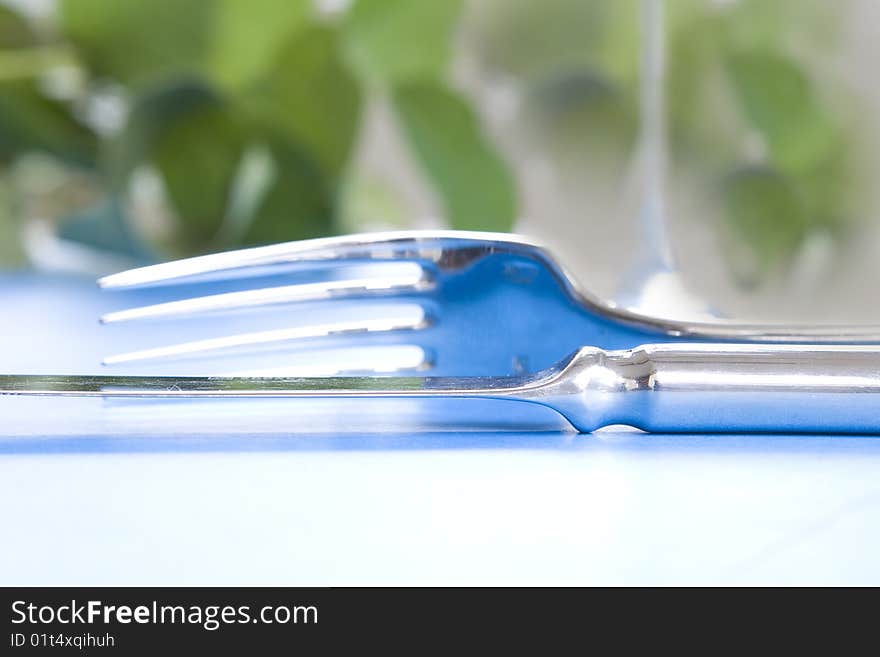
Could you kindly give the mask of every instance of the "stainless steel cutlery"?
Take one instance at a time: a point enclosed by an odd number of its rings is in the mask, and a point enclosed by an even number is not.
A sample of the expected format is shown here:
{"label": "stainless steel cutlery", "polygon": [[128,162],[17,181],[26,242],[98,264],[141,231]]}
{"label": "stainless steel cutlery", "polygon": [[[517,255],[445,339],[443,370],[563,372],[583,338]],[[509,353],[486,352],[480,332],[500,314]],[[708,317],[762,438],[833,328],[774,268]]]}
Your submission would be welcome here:
{"label": "stainless steel cutlery", "polygon": [[557,411],[579,431],[588,432],[609,425],[624,424],[655,432],[815,432],[880,433],[880,351],[868,346],[828,346],[687,344],[644,345],[631,350],[609,351],[586,347],[546,371],[534,375],[513,377],[325,377],[307,378],[48,376],[0,376],[0,395],[50,395],[143,398],[351,398],[366,397],[494,399],[539,404]]}
{"label": "stainless steel cutlery", "polygon": [[[648,316],[599,299],[546,249],[518,236],[480,233],[412,231],[309,240],[199,257],[122,272],[99,281],[105,289],[166,286],[184,292],[180,298],[106,314],[104,322],[173,321],[196,315],[216,315],[219,325],[227,312],[256,312],[267,307],[294,314],[306,303],[356,302],[344,320],[209,337],[188,336],[180,342],[107,356],[107,364],[184,358],[195,355],[220,357],[225,350],[278,349],[278,361],[297,357],[281,347],[336,344],[350,351],[378,344],[417,347],[421,356],[375,368],[365,376],[299,378],[286,376],[0,376],[0,395],[51,395],[171,399],[193,397],[242,398],[346,398],[369,397],[497,399],[544,405],[558,412],[583,432],[618,423],[661,432],[821,432],[880,433],[880,326],[801,326],[739,323],[722,320],[690,321]],[[390,305],[384,315],[361,316],[358,309],[378,297]],[[236,289],[198,293],[202,285],[235,282]],[[395,375],[421,369],[431,376]]]}

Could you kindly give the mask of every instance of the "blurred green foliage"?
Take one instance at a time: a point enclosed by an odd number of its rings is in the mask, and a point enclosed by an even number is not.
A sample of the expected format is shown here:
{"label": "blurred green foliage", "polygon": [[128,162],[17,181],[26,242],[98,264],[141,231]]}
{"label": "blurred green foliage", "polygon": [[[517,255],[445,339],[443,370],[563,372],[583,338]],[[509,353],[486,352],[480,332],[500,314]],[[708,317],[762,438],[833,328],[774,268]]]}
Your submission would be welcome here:
{"label": "blurred green foliage", "polygon": [[[145,255],[126,202],[134,178],[145,169],[157,173],[171,209],[172,225],[147,233],[150,248],[164,255],[182,255],[236,246],[333,234],[353,227],[342,212],[359,213],[348,205],[366,195],[345,192],[360,183],[350,179],[350,162],[359,133],[366,94],[385,94],[396,108],[404,139],[409,142],[430,186],[434,188],[452,227],[510,229],[514,220],[516,190],[509,171],[484,134],[474,109],[447,85],[453,35],[462,6],[457,0],[357,0],[335,12],[322,11],[310,0],[59,0],[57,26],[36,25],[6,8],[0,8],[0,167],[14,167],[17,158],[36,153],[62,160],[65,166],[86,169],[105,191],[91,208],[78,208],[58,220],[60,235],[89,245],[135,256]],[[74,80],[74,89],[50,90],[44,83],[47,75],[60,69]],[[1,219],[7,243],[14,231]],[[30,66],[3,66],[24,61]]]}
{"label": "blurred green foliage", "polygon": [[447,201],[447,214],[453,225],[462,229],[504,231],[510,229],[510,221],[514,214],[515,187],[512,178],[499,158],[481,137],[477,120],[473,112],[462,98],[438,82],[418,82],[401,85],[395,90],[394,101],[404,128],[424,169]]}
{"label": "blurred green foliage", "polygon": [[[387,210],[391,224],[400,221],[399,208],[383,189],[371,189],[350,170],[368,96],[379,93],[389,100],[399,132],[454,228],[510,230],[517,214],[517,181],[484,130],[475,106],[448,83],[460,23],[467,10],[478,62],[487,70],[516,80],[524,92],[526,112],[538,117],[552,146],[604,162],[632,156],[639,131],[641,29],[637,0],[353,0],[328,13],[312,0],[59,0],[57,17],[48,24],[30,21],[0,5],[0,257],[8,262],[21,256],[14,243],[17,203],[10,173],[22,158],[38,154],[88,176],[100,193],[64,217],[53,217],[64,237],[136,257],[188,254],[251,244],[319,236],[356,229],[359,217]],[[829,93],[802,52],[834,42],[839,13],[822,0],[740,0],[732,4],[700,0],[667,1],[667,116],[673,168],[688,171],[716,194],[713,200],[731,233],[752,249],[757,279],[792,257],[812,230],[842,231],[853,217],[855,141],[849,121],[825,101]],[[133,185],[145,170],[161,179],[172,219],[157,230],[145,231],[131,215],[129,199]],[[743,147],[758,140],[758,155]]]}
{"label": "blurred green foliage", "polygon": [[462,0],[415,2],[409,0],[360,0],[353,4],[344,22],[344,34],[348,53],[355,68],[362,76],[382,84],[392,84],[408,80],[443,79],[452,56],[452,39],[461,11]]}

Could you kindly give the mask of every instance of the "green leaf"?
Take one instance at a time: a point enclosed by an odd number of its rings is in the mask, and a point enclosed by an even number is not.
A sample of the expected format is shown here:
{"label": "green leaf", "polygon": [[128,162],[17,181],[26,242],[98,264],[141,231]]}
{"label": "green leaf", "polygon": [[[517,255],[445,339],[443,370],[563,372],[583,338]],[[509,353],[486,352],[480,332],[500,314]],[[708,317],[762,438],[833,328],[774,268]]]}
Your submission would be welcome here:
{"label": "green leaf", "polygon": [[139,85],[162,76],[171,76],[198,70],[203,63],[211,35],[215,3],[208,0],[97,0],[63,0],[60,7],[61,26],[68,39],[77,47],[91,72],[99,76],[106,76],[130,85]]}
{"label": "green leaf", "polygon": [[460,12],[461,0],[356,0],[347,15],[344,30],[348,52],[355,67],[366,79],[395,82],[426,77],[441,77],[450,59],[452,47],[452,37]]}
{"label": "green leaf", "polygon": [[789,179],[775,171],[762,167],[747,167],[731,175],[723,184],[723,200],[727,219],[735,234],[749,246],[755,256],[759,273],[766,271],[773,265],[791,257],[806,235],[809,228],[809,219],[796,188]]}
{"label": "green leaf", "polygon": [[287,39],[305,24],[310,14],[311,2],[303,0],[218,0],[217,9],[208,64],[214,80],[227,87],[237,87],[251,81],[264,71],[277,55],[280,48]]}
{"label": "green leaf", "polygon": [[137,262],[147,263],[155,260],[154,256],[133,231],[127,221],[122,204],[118,199],[110,199],[87,212],[76,214],[62,220],[58,232],[59,237],[96,249],[128,257]]}
{"label": "green leaf", "polygon": [[20,234],[20,225],[14,207],[12,185],[8,177],[0,177],[0,266],[15,266],[22,265],[26,261]]}
{"label": "green leaf", "polygon": [[442,199],[449,222],[454,228],[505,231],[512,227],[516,211],[516,195],[514,182],[510,173],[483,133],[476,116],[468,104],[454,92],[438,84],[425,82],[406,84],[395,89],[393,95],[395,106],[406,136],[435,189]]}
{"label": "green leaf", "polygon": [[182,80],[149,88],[135,97],[125,125],[120,133],[106,142],[103,156],[111,186],[118,190],[125,186],[133,169],[150,159],[152,151],[164,130],[178,119],[202,108],[215,106],[223,102],[214,90],[197,80]]}
{"label": "green leaf", "polygon": [[337,219],[337,223],[343,232],[363,232],[376,229],[385,230],[406,228],[411,217],[405,199],[401,197],[401,191],[390,181],[378,176],[361,171],[355,171],[346,180],[341,189]]}
{"label": "green leaf", "polygon": [[525,105],[525,114],[536,129],[542,144],[551,147],[553,153],[562,156],[573,168],[582,169],[584,159],[588,158],[593,165],[600,163],[620,164],[621,160],[629,159],[638,126],[636,104],[633,98],[600,74],[585,70],[576,70],[556,73],[539,80],[529,92]]}
{"label": "green leaf", "polygon": [[26,20],[12,9],[5,6],[0,6],[0,49],[6,49],[23,48],[35,45],[40,41]]}
{"label": "green leaf", "polygon": [[10,216],[0,215],[0,266],[5,267],[15,267],[24,264],[26,260],[20,237],[20,228],[17,222]]}
{"label": "green leaf", "polygon": [[768,51],[749,51],[728,56],[728,68],[740,106],[749,120],[762,133],[770,148],[773,161],[787,171],[803,171],[814,166],[825,157],[838,138],[832,122],[818,102],[805,73],[793,60],[781,54]]}
{"label": "green leaf", "polygon": [[288,143],[275,142],[271,149],[274,165],[274,179],[242,240],[246,244],[262,244],[325,236],[332,233],[334,212],[332,195],[324,178],[313,162]]}
{"label": "green leaf", "polygon": [[222,237],[221,230],[226,220],[231,191],[246,144],[245,135],[239,122],[229,107],[219,102],[209,105],[199,106],[186,113],[177,115],[171,123],[164,127],[153,148],[153,159],[162,176],[168,194],[180,220],[179,241],[173,247],[187,251],[202,251],[209,247],[224,246],[217,243]]}
{"label": "green leaf", "polygon": [[601,56],[610,30],[614,29],[612,18],[619,5],[632,5],[631,0],[544,0],[540,1],[482,0],[469,6],[469,17],[476,31],[475,47],[486,65],[513,75],[525,77],[562,68],[569,69],[577,65],[593,66]]}
{"label": "green leaf", "polygon": [[[814,168],[797,176],[798,189],[807,209],[813,226],[827,229],[834,235],[858,219],[870,216],[872,211],[871,173],[863,167],[848,138],[841,140],[835,149]],[[858,139],[856,135],[847,136]]]}
{"label": "green leaf", "polygon": [[46,152],[73,164],[92,166],[96,161],[97,139],[93,132],[74,118],[71,109],[62,102],[45,97],[40,91],[36,83],[30,80],[0,81],[0,162],[7,161],[25,152],[34,151]]}
{"label": "green leaf", "polygon": [[358,85],[340,57],[337,33],[332,27],[314,26],[299,33],[281,49],[273,65],[251,95],[244,99],[255,113],[257,121],[278,131],[289,141],[300,145],[318,164],[325,175],[338,176],[347,161],[357,132],[361,101]]}

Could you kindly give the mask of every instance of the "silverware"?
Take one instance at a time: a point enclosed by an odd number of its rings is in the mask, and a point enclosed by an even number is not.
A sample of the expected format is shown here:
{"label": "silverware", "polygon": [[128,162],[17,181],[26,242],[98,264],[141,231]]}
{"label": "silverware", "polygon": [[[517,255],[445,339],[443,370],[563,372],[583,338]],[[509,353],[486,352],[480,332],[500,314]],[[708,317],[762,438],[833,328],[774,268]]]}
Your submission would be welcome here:
{"label": "silverware", "polygon": [[[276,307],[295,313],[304,304],[349,302],[354,305],[344,320],[206,338],[184,333],[180,342],[108,356],[106,364],[222,354],[229,350],[325,345],[344,347],[399,344],[418,346],[423,352],[418,362],[386,363],[385,371],[419,368],[441,375],[514,375],[541,372],[586,343],[608,349],[628,348],[638,344],[675,341],[831,344],[836,343],[880,343],[880,326],[755,324],[715,319],[672,319],[643,314],[597,297],[543,246],[516,235],[451,231],[408,231],[306,240],[197,257],[123,272],[100,280],[103,289],[170,286],[167,291],[191,296],[107,314],[102,320],[107,323],[169,319]],[[393,306],[385,315],[367,317],[362,311],[366,304],[379,302]],[[236,290],[205,294],[199,289],[216,285],[237,285]],[[295,354],[278,354],[278,360],[295,359]]]}
{"label": "silverware", "polygon": [[55,395],[96,397],[165,398],[217,397],[224,398],[380,397],[497,399],[541,404],[561,414],[579,431],[588,432],[607,425],[624,424],[655,432],[813,432],[880,433],[880,350],[870,346],[701,344],[674,343],[647,345],[628,350],[608,351],[586,346],[552,368],[534,375],[510,377],[367,377],[299,378],[68,376],[0,375],[0,395]]}

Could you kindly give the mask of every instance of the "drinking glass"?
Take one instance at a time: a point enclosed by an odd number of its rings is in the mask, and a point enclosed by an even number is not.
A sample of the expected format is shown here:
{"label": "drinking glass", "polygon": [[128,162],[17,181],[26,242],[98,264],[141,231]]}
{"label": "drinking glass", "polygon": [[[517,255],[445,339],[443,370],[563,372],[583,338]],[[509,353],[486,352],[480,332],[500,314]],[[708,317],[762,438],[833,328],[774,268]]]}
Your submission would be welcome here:
{"label": "drinking glass", "polygon": [[473,0],[464,23],[458,81],[478,99],[491,134],[517,172],[522,212],[517,229],[545,240],[598,292],[617,303],[661,315],[818,322],[877,321],[874,284],[880,270],[880,198],[875,180],[880,172],[880,89],[875,70],[880,61],[880,3],[865,0]]}

